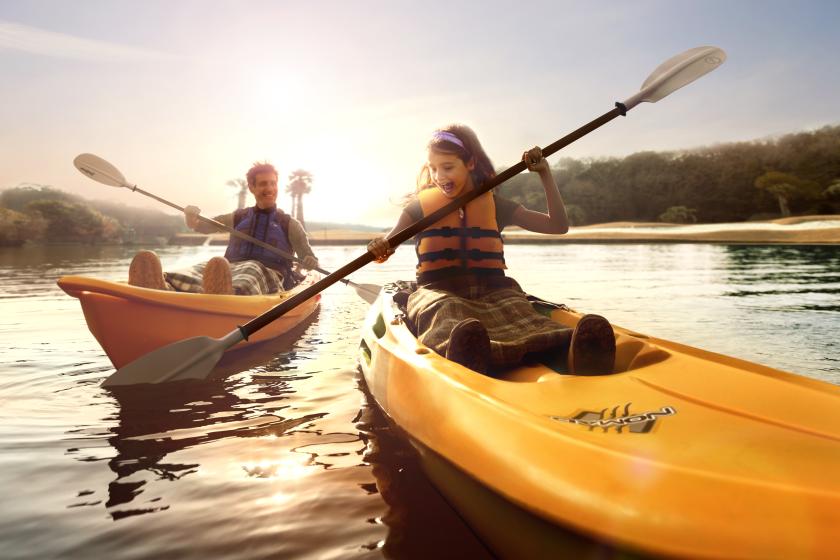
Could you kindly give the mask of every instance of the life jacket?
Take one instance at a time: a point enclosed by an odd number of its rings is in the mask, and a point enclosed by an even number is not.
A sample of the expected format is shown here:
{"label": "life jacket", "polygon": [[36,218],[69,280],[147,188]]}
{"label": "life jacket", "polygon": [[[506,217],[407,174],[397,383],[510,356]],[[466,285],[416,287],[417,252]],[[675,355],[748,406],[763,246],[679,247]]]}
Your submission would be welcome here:
{"label": "life jacket", "polygon": [[[279,209],[272,212],[258,212],[255,206],[250,208],[235,210],[233,218],[234,229],[271,245],[289,254],[293,254],[293,249],[289,240],[289,226],[290,216]],[[268,267],[282,273],[285,289],[289,289],[298,283],[302,277],[298,274],[294,273],[288,260],[273,252],[232,235],[225,253],[225,257],[230,263],[248,260],[256,260]]]}
{"label": "life jacket", "polygon": [[[452,212],[416,236],[416,248],[418,259],[417,272],[418,280],[422,283],[460,274],[481,274],[502,275],[505,268],[503,244],[497,222],[495,200],[492,194],[488,192],[472,200],[463,208]],[[452,201],[438,187],[421,190],[418,196],[423,215],[427,216]]]}

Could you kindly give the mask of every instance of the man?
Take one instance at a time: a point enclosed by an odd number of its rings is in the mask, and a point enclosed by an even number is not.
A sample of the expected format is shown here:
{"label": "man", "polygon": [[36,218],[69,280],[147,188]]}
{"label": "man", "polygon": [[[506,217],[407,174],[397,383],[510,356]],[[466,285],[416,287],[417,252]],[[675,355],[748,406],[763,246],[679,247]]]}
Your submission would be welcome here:
{"label": "man", "polygon": [[[205,293],[251,295],[287,290],[299,282],[302,277],[293,267],[290,260],[255,244],[231,235],[224,257],[214,257],[205,264],[199,264],[186,271],[162,273],[159,261],[154,253],[145,250],[136,255],[129,270],[129,284],[152,288]],[[275,247],[288,254],[296,254],[304,268],[311,269],[318,266],[302,225],[276,206],[278,190],[278,172],[270,163],[256,163],[247,173],[248,187],[255,200],[255,206],[215,217],[215,220]],[[199,221],[200,209],[189,205],[185,210],[185,225],[200,233],[215,233],[216,227]]]}

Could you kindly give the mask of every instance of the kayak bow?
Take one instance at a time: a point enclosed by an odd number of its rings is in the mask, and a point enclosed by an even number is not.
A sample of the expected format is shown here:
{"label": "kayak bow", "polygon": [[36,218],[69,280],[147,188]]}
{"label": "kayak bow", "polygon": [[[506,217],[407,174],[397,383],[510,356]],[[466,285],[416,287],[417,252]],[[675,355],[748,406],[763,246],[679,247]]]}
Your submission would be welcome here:
{"label": "kayak bow", "polygon": [[[313,284],[318,278],[317,273],[311,273],[304,281],[292,290],[278,294],[250,296],[201,294],[155,290],[80,276],[66,276],[59,279],[58,284],[66,293],[79,299],[89,328],[117,369],[159,348],[183,339],[199,336],[220,337]],[[318,310],[321,294],[317,294],[279,319],[239,344],[245,345],[265,341],[283,335],[305,321]]]}
{"label": "kayak bow", "polygon": [[[840,387],[616,327],[617,349],[615,374],[589,377],[564,374],[540,363],[510,369],[496,378],[478,374],[425,348],[406,327],[402,312],[392,299],[396,285],[387,285],[367,316],[360,347],[360,364],[367,386],[379,406],[410,437],[430,477],[497,554],[503,557],[562,556],[560,528],[568,528],[631,551],[691,557],[787,558],[836,557],[840,552],[837,530],[840,522]],[[556,321],[572,328],[581,315],[566,309],[541,307]],[[531,521],[513,523],[508,515],[486,511],[494,503],[506,503]],[[478,501],[466,479],[496,497],[496,501]],[[441,464],[450,468],[450,475],[441,475]]]}

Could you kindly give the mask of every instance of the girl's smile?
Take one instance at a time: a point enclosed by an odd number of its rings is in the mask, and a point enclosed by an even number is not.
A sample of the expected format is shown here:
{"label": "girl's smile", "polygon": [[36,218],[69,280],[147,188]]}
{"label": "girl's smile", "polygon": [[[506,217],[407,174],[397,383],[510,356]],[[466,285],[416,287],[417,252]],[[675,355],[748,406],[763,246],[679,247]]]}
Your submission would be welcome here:
{"label": "girl's smile", "polygon": [[449,198],[455,198],[465,190],[469,190],[473,188],[470,172],[474,169],[474,162],[471,161],[467,164],[454,154],[430,151],[427,165],[429,170],[430,176],[435,185]]}

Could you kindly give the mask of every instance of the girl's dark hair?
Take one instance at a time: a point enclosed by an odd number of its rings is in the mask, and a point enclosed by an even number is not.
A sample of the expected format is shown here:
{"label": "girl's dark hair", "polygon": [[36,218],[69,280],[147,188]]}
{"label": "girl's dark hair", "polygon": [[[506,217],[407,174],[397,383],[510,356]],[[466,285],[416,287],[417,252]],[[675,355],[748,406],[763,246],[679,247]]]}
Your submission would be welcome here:
{"label": "girl's dark hair", "polygon": [[[473,159],[475,166],[472,172],[474,186],[478,187],[486,181],[496,175],[492,163],[480,143],[474,131],[465,125],[461,124],[450,124],[436,130],[427,146],[428,150],[442,153],[455,155],[467,165]],[[433,186],[428,164],[424,164],[418,176],[417,183],[417,192]],[[452,141],[438,135],[441,132],[453,134],[462,143],[463,147]]]}

